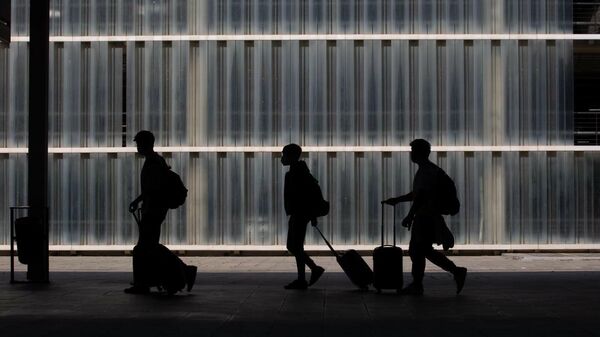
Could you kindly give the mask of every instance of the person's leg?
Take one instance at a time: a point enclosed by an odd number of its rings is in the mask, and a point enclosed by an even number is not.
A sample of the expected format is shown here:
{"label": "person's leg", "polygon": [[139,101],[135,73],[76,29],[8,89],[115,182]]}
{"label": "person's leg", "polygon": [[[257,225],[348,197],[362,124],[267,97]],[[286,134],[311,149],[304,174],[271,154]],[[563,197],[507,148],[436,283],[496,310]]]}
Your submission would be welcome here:
{"label": "person's leg", "polygon": [[418,296],[423,294],[423,282],[425,266],[425,253],[424,255],[422,244],[412,237],[409,246],[409,255],[411,259],[412,263],[412,272],[413,282],[401,290],[401,294],[406,295],[414,295]]}
{"label": "person's leg", "polygon": [[[320,278],[324,271],[324,269],[317,265],[304,250],[304,245],[306,230],[309,220],[303,217],[291,216],[289,222],[287,248],[295,257],[296,261],[298,276],[297,280],[285,287],[288,289],[305,289],[308,285],[312,285]],[[311,270],[311,277],[310,284],[307,285],[305,273],[305,266],[308,266]]]}
{"label": "person's leg", "polygon": [[130,294],[146,294],[150,292],[149,288],[149,284],[150,276],[148,275],[149,269],[147,263],[148,259],[146,255],[146,250],[144,246],[139,243],[133,248],[133,286],[129,288],[124,289],[124,292]]}
{"label": "person's leg", "polygon": [[424,274],[426,263],[426,253],[422,243],[419,242],[412,237],[409,244],[409,255],[411,259],[412,264],[412,268],[411,270],[413,279],[413,283],[420,285],[424,284],[423,283]]}
{"label": "person's leg", "polygon": [[457,294],[459,294],[464,286],[465,281],[467,272],[467,269],[463,267],[458,267],[448,258],[441,252],[433,249],[427,254],[427,259],[438,266],[444,270],[449,272],[453,274],[457,287]]}
{"label": "person's leg", "polygon": [[422,286],[423,282],[424,274],[426,263],[425,259],[428,252],[431,248],[431,244],[428,244],[428,237],[429,233],[427,229],[429,224],[428,218],[423,216],[415,216],[411,230],[411,236],[409,244],[409,254],[412,264],[412,269],[413,283]]}
{"label": "person's leg", "polygon": [[305,271],[305,266],[307,266],[311,269],[313,269],[317,266],[304,249],[304,243],[306,234],[306,230],[309,220],[298,217],[290,217],[290,230],[291,236],[288,234],[288,248],[296,258],[299,272],[299,279],[304,279]]}
{"label": "person's leg", "polygon": [[303,244],[302,227],[301,223],[297,217],[291,216],[289,220],[288,232],[287,241],[287,248],[290,253],[295,257],[297,268],[298,280],[305,280],[305,266],[302,255],[303,249]]}
{"label": "person's leg", "polygon": [[456,266],[453,262],[442,253],[432,248],[428,253],[427,252],[426,258],[433,263],[444,270],[454,274],[455,271],[457,267]]}
{"label": "person's leg", "polygon": [[305,280],[305,266],[309,267],[311,271],[311,276],[308,284],[309,286],[315,284],[323,274],[325,270],[316,264],[312,258],[308,255],[304,249],[304,245],[307,227],[310,220],[303,218],[294,218],[294,232],[295,248],[294,246],[296,260],[298,268],[299,281]]}
{"label": "person's leg", "polygon": [[142,214],[140,228],[140,233],[139,242],[149,245],[155,245],[159,244],[161,230],[161,226],[166,217],[169,208],[149,208],[142,210]]}
{"label": "person's leg", "polygon": [[304,249],[304,245],[307,227],[310,220],[302,219],[297,219],[295,226],[296,228],[295,238],[296,250],[296,256],[299,260],[302,265],[303,272],[304,270],[304,265],[308,266],[312,271],[316,268],[320,268],[314,261],[306,252]]}
{"label": "person's leg", "polygon": [[[444,270],[453,274],[457,287],[457,295],[461,291],[464,285],[466,277],[467,269],[462,267],[457,267],[446,255],[432,248],[427,253],[427,259]],[[432,242],[441,243],[444,245],[444,251],[454,246],[454,239],[445,222],[441,215],[431,219],[431,223],[434,226],[431,228],[432,236]]]}
{"label": "person's leg", "polygon": [[413,282],[403,289],[401,293],[407,295],[423,295],[423,282],[426,263],[426,255],[431,248],[431,244],[428,244],[426,227],[427,223],[422,217],[415,217],[411,231],[411,237],[409,245],[409,254],[412,264],[412,272]]}
{"label": "person's leg", "polygon": [[294,216],[291,216],[289,220],[287,243],[287,249],[295,258],[297,269],[297,279],[284,287],[287,289],[307,289],[307,283],[305,279],[305,266],[303,252],[303,244],[304,236],[302,233],[303,226],[301,220]]}

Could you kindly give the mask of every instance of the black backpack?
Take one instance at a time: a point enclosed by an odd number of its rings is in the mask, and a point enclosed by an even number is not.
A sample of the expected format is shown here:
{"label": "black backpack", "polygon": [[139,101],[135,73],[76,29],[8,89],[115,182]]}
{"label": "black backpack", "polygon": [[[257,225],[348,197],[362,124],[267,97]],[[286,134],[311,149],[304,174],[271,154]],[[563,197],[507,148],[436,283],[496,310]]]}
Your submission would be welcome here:
{"label": "black backpack", "polygon": [[311,189],[311,214],[315,217],[320,217],[325,216],[329,213],[330,207],[330,203],[324,199],[321,189],[316,179],[312,178]]}
{"label": "black backpack", "polygon": [[166,206],[171,209],[175,209],[179,207],[184,204],[187,196],[188,191],[183,182],[178,174],[174,172],[169,168],[166,172],[164,190],[164,195],[163,195]]}
{"label": "black backpack", "polygon": [[452,179],[443,171],[440,175],[439,181],[438,206],[441,214],[446,215],[450,215],[454,216],[459,212],[460,208],[460,201],[458,200],[456,186]]}

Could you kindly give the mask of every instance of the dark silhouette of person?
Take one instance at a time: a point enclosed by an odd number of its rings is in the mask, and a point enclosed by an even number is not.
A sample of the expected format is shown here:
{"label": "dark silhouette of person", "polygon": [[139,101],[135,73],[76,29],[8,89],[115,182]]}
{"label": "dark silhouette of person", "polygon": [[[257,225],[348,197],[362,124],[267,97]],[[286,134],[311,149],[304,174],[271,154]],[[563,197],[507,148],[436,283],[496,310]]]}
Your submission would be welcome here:
{"label": "dark silhouette of person", "polygon": [[[305,162],[300,160],[302,151],[301,147],[295,144],[288,144],[283,148],[281,162],[285,166],[291,167],[285,176],[284,187],[284,206],[286,214],[290,216],[288,226],[287,249],[295,257],[297,266],[297,279],[284,286],[285,289],[306,289],[317,282],[324,272],[324,268],[317,265],[315,263],[304,250],[304,244],[307,226],[309,221],[314,226],[318,225],[316,218],[312,213],[311,207],[314,197],[311,193],[311,184],[317,184],[316,179],[311,175],[310,171]],[[305,276],[305,265],[311,269],[311,274],[310,281],[307,283]]]}
{"label": "dark silhouette of person", "polygon": [[155,137],[150,131],[142,130],[134,137],[138,153],[146,158],[141,171],[141,193],[129,206],[129,211],[133,213],[138,209],[138,204],[142,201],[141,218],[139,225],[139,239],[133,250],[133,269],[134,279],[132,287],[125,289],[125,293],[136,294],[144,294],[149,293],[149,287],[155,285],[151,275],[155,274],[155,270],[151,270],[158,265],[156,259],[160,258],[160,255],[171,254],[173,259],[180,264],[185,276],[188,292],[192,289],[196,276],[197,266],[188,266],[176,256],[159,244],[161,225],[165,219],[169,209],[164,199],[163,191],[166,171],[170,169],[163,157],[154,151],[154,145]]}
{"label": "dark silhouette of person", "polygon": [[428,157],[431,151],[431,145],[426,140],[416,139],[410,143],[411,149],[410,155],[412,161],[419,166],[413,181],[413,190],[408,194],[394,198],[387,199],[381,202],[391,205],[395,205],[400,202],[413,201],[408,215],[402,220],[402,225],[412,231],[409,246],[409,253],[412,263],[412,272],[413,282],[400,292],[406,295],[423,295],[423,282],[426,259],[454,275],[457,288],[457,294],[461,292],[465,282],[467,268],[458,267],[441,252],[436,250],[432,247],[432,243],[441,243],[442,239],[439,238],[440,228],[447,228],[444,219],[437,206],[437,197],[441,193],[439,181],[444,173],[442,169],[430,161]]}

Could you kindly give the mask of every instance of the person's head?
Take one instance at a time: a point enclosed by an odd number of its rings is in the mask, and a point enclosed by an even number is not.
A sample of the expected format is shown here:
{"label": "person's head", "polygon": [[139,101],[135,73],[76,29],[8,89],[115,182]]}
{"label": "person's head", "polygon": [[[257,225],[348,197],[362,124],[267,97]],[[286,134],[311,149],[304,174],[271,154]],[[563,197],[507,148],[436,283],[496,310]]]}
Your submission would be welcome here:
{"label": "person's head", "polygon": [[146,155],[152,153],[154,145],[155,138],[152,132],[146,130],[142,130],[135,135],[134,140],[136,142],[138,153],[142,155]]}
{"label": "person's head", "polygon": [[410,156],[412,161],[417,164],[420,164],[428,161],[429,154],[431,153],[431,147],[430,143],[423,139],[415,139],[410,143],[411,149]]}
{"label": "person's head", "polygon": [[285,166],[287,166],[299,161],[302,151],[301,147],[299,145],[291,143],[283,147],[282,154],[281,163]]}

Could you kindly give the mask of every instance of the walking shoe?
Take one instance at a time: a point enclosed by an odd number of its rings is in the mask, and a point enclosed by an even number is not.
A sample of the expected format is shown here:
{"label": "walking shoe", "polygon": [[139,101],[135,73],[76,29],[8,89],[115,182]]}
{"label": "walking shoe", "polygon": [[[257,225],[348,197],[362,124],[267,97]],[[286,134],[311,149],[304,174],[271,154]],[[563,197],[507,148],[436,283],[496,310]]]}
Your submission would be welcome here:
{"label": "walking shoe", "polygon": [[291,290],[289,289],[306,290],[308,287],[308,285],[306,281],[304,280],[294,280],[289,284],[283,287],[286,289]]}
{"label": "walking shoe", "polygon": [[308,284],[308,286],[311,286],[316,283],[323,274],[325,270],[325,269],[319,266],[317,266],[311,271],[311,275],[310,280]]}
{"label": "walking shoe", "polygon": [[190,292],[192,289],[194,285],[196,278],[197,272],[197,268],[196,266],[188,265],[185,269],[185,275],[187,287],[187,291]]}
{"label": "walking shoe", "polygon": [[400,291],[401,296],[402,295],[413,296],[422,296],[424,292],[424,287],[420,284],[411,283],[406,287]]}
{"label": "walking shoe", "polygon": [[454,273],[454,279],[456,283],[457,289],[456,294],[460,293],[464,286],[467,272],[467,268],[461,267],[457,267],[455,272]]}
{"label": "walking shoe", "polygon": [[136,286],[132,286],[132,287],[124,289],[124,292],[128,294],[149,294],[150,292],[150,291],[149,287]]}

